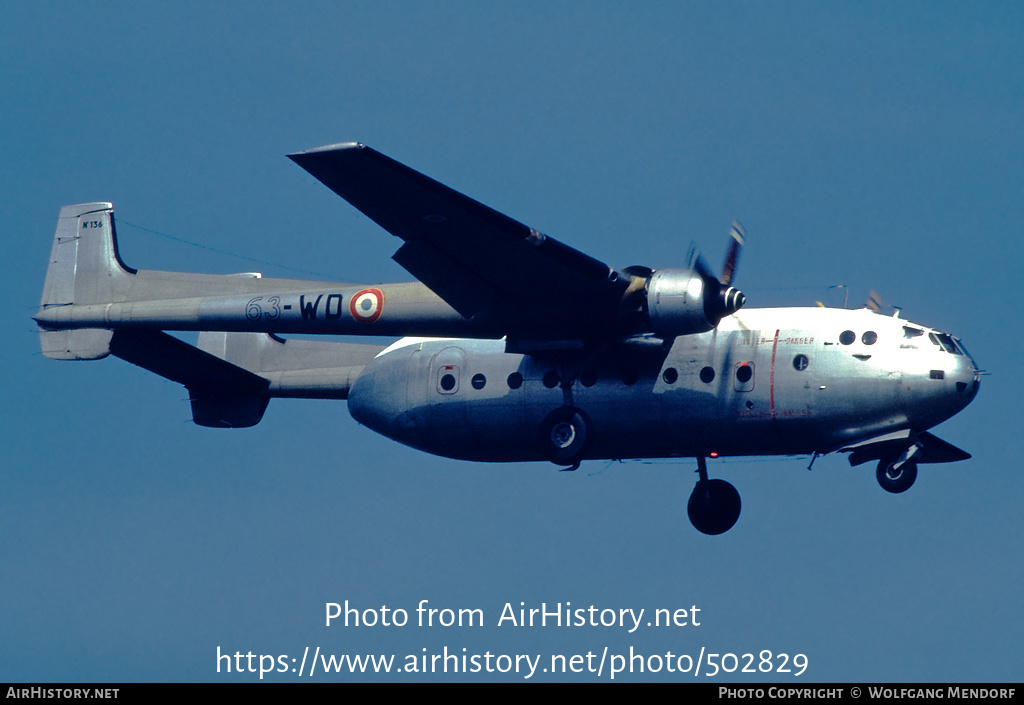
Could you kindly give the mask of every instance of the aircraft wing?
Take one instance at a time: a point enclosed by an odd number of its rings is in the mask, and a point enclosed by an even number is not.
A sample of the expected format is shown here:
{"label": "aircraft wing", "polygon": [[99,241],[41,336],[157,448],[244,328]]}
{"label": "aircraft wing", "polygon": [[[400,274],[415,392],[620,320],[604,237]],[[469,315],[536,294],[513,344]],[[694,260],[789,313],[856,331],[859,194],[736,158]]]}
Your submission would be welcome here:
{"label": "aircraft wing", "polygon": [[602,262],[561,243],[438,182],[360,143],[340,143],[290,155],[291,159],[394,236],[406,241],[393,258],[461,314],[494,323],[511,336],[546,338],[584,337],[613,318],[629,282]]}

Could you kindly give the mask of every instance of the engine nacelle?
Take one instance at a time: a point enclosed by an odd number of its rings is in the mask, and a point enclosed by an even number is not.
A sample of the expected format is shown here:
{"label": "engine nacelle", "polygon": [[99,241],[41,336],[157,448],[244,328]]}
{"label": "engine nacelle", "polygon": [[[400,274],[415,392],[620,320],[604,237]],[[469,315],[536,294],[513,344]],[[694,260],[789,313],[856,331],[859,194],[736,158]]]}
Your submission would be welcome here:
{"label": "engine nacelle", "polygon": [[665,338],[710,331],[716,327],[722,318],[735,312],[743,305],[745,298],[737,289],[721,285],[716,280],[689,269],[667,269],[655,271],[649,278],[646,289],[647,312],[653,332]]}

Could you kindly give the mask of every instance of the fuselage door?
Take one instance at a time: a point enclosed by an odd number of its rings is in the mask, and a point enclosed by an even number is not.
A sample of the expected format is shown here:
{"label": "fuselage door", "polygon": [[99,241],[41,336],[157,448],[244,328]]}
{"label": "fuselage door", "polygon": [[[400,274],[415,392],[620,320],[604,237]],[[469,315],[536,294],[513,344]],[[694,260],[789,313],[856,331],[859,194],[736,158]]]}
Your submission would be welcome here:
{"label": "fuselage door", "polygon": [[461,389],[461,375],[466,365],[466,355],[462,348],[449,346],[436,353],[431,362],[431,368],[430,380],[431,390],[427,392],[433,397],[432,403],[443,401],[437,396],[446,397],[458,396]]}

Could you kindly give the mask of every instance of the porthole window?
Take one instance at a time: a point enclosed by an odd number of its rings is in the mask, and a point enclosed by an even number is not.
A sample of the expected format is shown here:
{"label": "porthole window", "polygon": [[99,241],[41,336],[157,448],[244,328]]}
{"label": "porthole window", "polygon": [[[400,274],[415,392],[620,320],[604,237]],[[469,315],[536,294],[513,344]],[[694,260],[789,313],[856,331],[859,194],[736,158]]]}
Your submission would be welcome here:
{"label": "porthole window", "polygon": [[581,384],[585,387],[590,387],[594,385],[597,380],[597,376],[595,370],[586,370],[580,375],[580,380]]}
{"label": "porthole window", "polygon": [[440,384],[441,388],[445,391],[451,392],[455,388],[456,384],[456,379],[454,375],[450,373],[446,373],[441,377]]}
{"label": "porthole window", "polygon": [[736,369],[736,379],[742,384],[749,382],[753,374],[753,368],[748,364],[740,364]]}
{"label": "porthole window", "polygon": [[678,377],[678,373],[676,369],[671,367],[665,369],[663,376],[664,381],[668,384],[673,384],[677,381]]}
{"label": "porthole window", "polygon": [[843,345],[849,345],[853,343],[856,339],[856,335],[853,331],[847,330],[842,332],[839,339]]}
{"label": "porthole window", "polygon": [[510,389],[517,389],[521,387],[523,383],[523,377],[521,373],[517,372],[514,372],[509,375],[507,379],[507,383]]}
{"label": "porthole window", "polygon": [[872,345],[876,342],[878,337],[876,331],[868,331],[863,334],[861,338],[862,342],[866,345]]}
{"label": "porthole window", "polygon": [[553,388],[558,385],[559,381],[559,374],[553,370],[548,370],[543,376],[542,380],[545,387],[549,388]]}
{"label": "porthole window", "polygon": [[701,370],[699,374],[701,381],[707,384],[711,383],[715,378],[715,372],[713,368],[709,366],[704,366]]}
{"label": "porthole window", "polygon": [[633,370],[625,370],[622,375],[622,381],[624,385],[630,386],[634,385],[638,380],[638,374]]}
{"label": "porthole window", "polygon": [[473,388],[478,390],[483,389],[486,384],[486,377],[481,373],[477,373],[472,377],[471,384]]}
{"label": "porthole window", "polygon": [[793,362],[793,367],[798,371],[802,371],[806,369],[809,364],[809,360],[807,356],[803,354],[799,354],[794,357]]}

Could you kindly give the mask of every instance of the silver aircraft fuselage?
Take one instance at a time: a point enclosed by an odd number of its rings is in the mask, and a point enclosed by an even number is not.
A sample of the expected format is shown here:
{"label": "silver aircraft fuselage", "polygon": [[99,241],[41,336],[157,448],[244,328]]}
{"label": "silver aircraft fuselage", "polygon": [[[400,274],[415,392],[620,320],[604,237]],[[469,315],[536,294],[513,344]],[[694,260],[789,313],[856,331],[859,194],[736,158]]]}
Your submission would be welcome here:
{"label": "silver aircraft fuselage", "polygon": [[980,371],[961,345],[947,334],[865,309],[783,308],[744,310],[723,319],[716,330],[669,341],[641,337],[605,347],[585,360],[507,353],[501,340],[404,338],[384,350],[366,366],[349,393],[349,410],[357,421],[394,440],[437,455],[477,461],[525,461],[545,459],[535,436],[548,412],[568,402],[588,415],[594,432],[584,458],[599,459],[826,453],[901,430],[918,433],[941,423],[968,405],[978,391]]}

